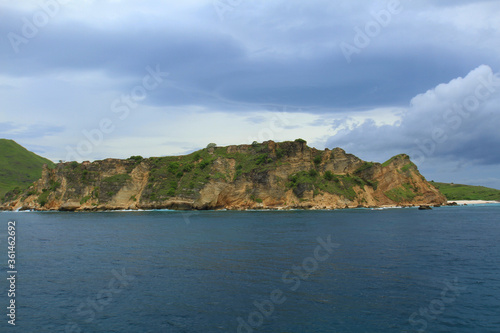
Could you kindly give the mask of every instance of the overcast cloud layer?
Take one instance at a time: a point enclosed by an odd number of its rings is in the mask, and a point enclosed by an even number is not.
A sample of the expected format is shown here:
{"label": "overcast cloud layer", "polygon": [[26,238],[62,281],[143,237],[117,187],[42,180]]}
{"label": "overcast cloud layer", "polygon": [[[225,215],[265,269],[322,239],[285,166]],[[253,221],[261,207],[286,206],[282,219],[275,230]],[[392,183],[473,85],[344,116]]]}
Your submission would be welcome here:
{"label": "overcast cloud layer", "polygon": [[224,145],[269,140],[292,140],[300,136],[319,149],[339,146],[365,159],[381,162],[398,153],[409,153],[428,179],[484,185],[500,188],[500,133],[500,51],[500,1],[396,1],[299,1],[229,0],[147,1],[118,0],[98,1],[41,0],[16,2],[0,0],[0,137],[13,139],[30,149],[53,160],[88,160],[135,155],[154,156],[185,153],[205,146],[210,142]]}

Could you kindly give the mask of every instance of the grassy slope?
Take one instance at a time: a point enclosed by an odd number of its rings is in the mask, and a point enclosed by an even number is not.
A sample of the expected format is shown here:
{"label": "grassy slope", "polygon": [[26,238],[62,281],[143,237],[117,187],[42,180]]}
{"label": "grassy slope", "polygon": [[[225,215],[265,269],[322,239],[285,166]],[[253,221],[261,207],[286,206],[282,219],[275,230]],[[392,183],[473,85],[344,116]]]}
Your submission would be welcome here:
{"label": "grassy slope", "polygon": [[[223,175],[216,174],[210,175],[210,165],[217,156],[221,156],[235,158],[237,162],[237,173],[235,178],[243,174],[253,171],[263,171],[270,168],[275,163],[280,161],[268,160],[268,155],[261,151],[262,146],[258,144],[255,148],[255,155],[251,157],[235,154],[226,154],[226,148],[221,147],[215,148],[215,154],[211,156],[204,149],[186,156],[176,157],[152,158],[153,162],[157,166],[153,168],[150,179],[149,194],[153,196],[168,197],[179,192],[192,192],[211,178],[223,177]],[[52,162],[31,152],[11,140],[0,139],[0,199],[8,191],[17,187],[27,187],[34,181],[40,178],[43,164],[54,166]],[[450,200],[500,200],[500,190],[477,186],[431,182]],[[312,183],[318,176],[306,174],[298,174],[288,180],[287,185],[293,187],[301,176],[308,178],[306,183]],[[336,185],[345,183],[344,178],[340,184],[338,177],[326,183]],[[207,164],[205,168],[201,162],[196,168],[193,162],[200,160]],[[342,188],[333,188],[332,192],[340,192],[335,190],[345,190],[348,186],[341,186]],[[155,178],[163,179],[159,182],[155,182]],[[189,172],[194,168],[193,172]]]}
{"label": "grassy slope", "polygon": [[0,139],[0,198],[4,196],[6,192],[17,187],[26,187],[41,177],[41,173],[43,164],[47,164],[54,167],[54,163],[27,150],[12,140]]}
{"label": "grassy slope", "polygon": [[446,183],[432,182],[432,184],[442,192],[446,196],[448,200],[495,200],[500,201],[500,190],[480,186],[476,186],[457,184],[450,184]]}

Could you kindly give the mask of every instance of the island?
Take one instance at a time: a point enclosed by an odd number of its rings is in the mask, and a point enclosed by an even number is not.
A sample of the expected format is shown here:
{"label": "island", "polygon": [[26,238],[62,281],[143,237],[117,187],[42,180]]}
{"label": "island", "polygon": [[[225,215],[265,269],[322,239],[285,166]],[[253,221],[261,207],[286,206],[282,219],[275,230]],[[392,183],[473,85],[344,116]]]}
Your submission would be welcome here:
{"label": "island", "polygon": [[52,166],[44,165],[40,179],[24,190],[16,189],[8,192],[0,204],[1,210],[72,211],[137,210],[162,209],[193,210],[304,209],[335,209],[365,207],[416,206],[439,206],[447,203],[446,197],[420,174],[417,167],[406,154],[396,155],[384,163],[366,162],[340,148],[320,150],[308,146],[305,140],[298,139],[294,141],[279,142],[269,141],[247,145],[236,145],[220,147],[210,144],[205,148],[188,155],[144,158],[140,156],[133,156],[127,159],[108,159],[91,162],[62,162]]}

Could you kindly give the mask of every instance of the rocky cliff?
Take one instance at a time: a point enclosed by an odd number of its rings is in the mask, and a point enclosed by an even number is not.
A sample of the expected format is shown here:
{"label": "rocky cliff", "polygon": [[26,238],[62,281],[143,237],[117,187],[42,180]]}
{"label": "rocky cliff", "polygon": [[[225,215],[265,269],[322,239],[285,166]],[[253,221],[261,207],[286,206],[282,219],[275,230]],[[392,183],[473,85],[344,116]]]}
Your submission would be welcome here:
{"label": "rocky cliff", "polygon": [[78,163],[74,162],[60,163],[54,169],[44,168],[42,177],[27,190],[19,193],[11,192],[7,194],[0,205],[0,209],[9,210],[19,209],[77,211],[136,209],[287,209],[295,208],[314,209],[335,209],[339,208],[426,205],[438,205],[446,203],[446,198],[423,177],[407,155],[398,155],[383,164],[363,161],[339,148],[321,151],[307,146],[303,139],[292,142],[277,143],[270,141],[259,144],[207,148],[185,156],[143,158],[136,155],[126,160],[107,159],[100,161]]}

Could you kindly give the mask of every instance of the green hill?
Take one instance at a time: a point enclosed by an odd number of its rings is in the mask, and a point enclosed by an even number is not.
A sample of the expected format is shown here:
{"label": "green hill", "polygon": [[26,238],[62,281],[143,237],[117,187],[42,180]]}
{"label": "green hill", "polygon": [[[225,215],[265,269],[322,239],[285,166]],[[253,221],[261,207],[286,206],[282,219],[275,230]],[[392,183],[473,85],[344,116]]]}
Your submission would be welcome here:
{"label": "green hill", "polygon": [[4,196],[8,191],[18,187],[26,187],[41,177],[43,163],[54,167],[54,163],[29,151],[12,140],[0,139],[0,198]]}
{"label": "green hill", "polygon": [[139,156],[133,156],[127,159],[109,159],[83,163],[73,162],[59,163],[53,169],[43,173],[42,180],[24,191],[14,191],[0,202],[0,209],[11,210],[28,210],[95,211],[137,209],[216,210],[281,209],[338,209],[362,207],[433,205],[446,204],[446,197],[428,183],[407,155],[399,154],[386,163],[366,162],[340,148],[319,150],[308,146],[303,138],[292,141],[279,142],[269,141],[247,145],[235,145],[219,147],[212,142],[205,148],[187,155],[143,158]]}
{"label": "green hill", "polygon": [[479,186],[475,186],[459,184],[451,184],[447,183],[431,182],[438,189],[445,195],[448,200],[485,200],[500,201],[500,190]]}

